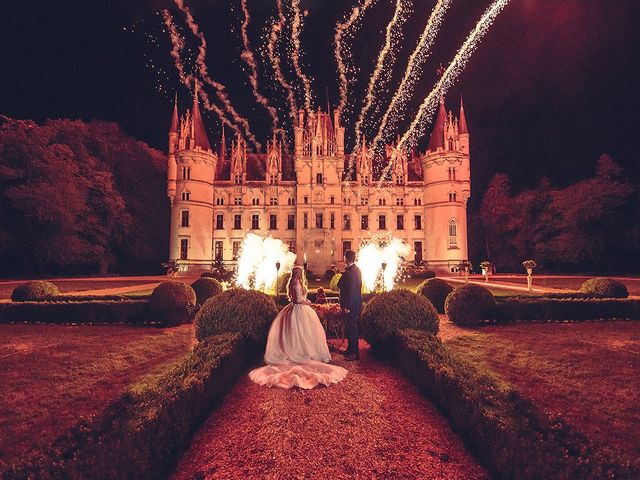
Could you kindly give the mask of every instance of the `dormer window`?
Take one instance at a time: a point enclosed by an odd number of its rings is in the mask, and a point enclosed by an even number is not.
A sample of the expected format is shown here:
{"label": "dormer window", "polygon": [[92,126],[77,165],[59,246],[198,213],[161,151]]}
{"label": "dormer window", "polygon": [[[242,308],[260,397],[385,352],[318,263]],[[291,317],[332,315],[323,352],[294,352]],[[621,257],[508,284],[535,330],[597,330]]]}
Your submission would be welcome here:
{"label": "dormer window", "polygon": [[234,176],[234,183],[237,184],[241,184],[242,182],[242,175],[237,174],[235,175]]}
{"label": "dormer window", "polygon": [[396,184],[399,185],[403,185],[404,183],[404,176],[402,175],[398,175],[396,179]]}
{"label": "dormer window", "polygon": [[449,142],[449,150],[454,150],[454,142],[453,138],[450,138],[448,144]]}

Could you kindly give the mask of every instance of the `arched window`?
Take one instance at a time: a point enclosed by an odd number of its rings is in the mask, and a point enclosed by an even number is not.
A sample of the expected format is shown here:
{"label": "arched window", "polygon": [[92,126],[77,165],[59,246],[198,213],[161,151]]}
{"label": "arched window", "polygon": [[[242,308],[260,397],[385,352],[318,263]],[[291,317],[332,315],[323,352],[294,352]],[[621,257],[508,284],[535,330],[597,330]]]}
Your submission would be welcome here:
{"label": "arched window", "polygon": [[185,190],[181,193],[181,197],[182,201],[189,201],[190,199],[190,192]]}
{"label": "arched window", "polygon": [[453,218],[449,223],[449,245],[452,246],[457,245],[457,224],[456,222]]}

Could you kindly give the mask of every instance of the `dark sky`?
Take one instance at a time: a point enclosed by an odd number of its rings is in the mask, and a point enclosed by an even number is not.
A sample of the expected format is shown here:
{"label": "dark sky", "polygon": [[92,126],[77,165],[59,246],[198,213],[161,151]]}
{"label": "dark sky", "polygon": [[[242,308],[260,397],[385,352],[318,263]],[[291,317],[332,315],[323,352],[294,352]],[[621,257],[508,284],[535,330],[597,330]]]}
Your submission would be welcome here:
{"label": "dark sky", "polygon": [[[516,188],[533,186],[545,175],[558,186],[592,175],[597,156],[608,152],[637,184],[640,177],[639,136],[640,63],[638,31],[640,4],[637,0],[512,0],[496,21],[448,96],[448,104],[457,112],[460,92],[464,95],[471,135],[474,192],[477,199],[494,173],[507,172]],[[188,91],[179,84],[169,53],[170,45],[157,11],[169,7],[182,26],[182,17],[170,1],[27,1],[3,2],[0,18],[0,114],[42,121],[61,117],[117,121],[126,132],[164,151],[173,93],[177,87],[183,107],[188,101]],[[226,84],[232,101],[249,119],[263,142],[268,133],[267,115],[253,101],[239,55],[240,0],[187,0],[209,41],[208,64],[213,76]],[[302,36],[305,66],[313,77],[318,103],[326,105],[327,92],[332,103],[338,94],[332,44],[334,23],[354,0],[302,0],[303,7],[309,11]],[[437,63],[447,63],[491,0],[454,0],[427,65],[411,111],[433,86]],[[362,74],[354,92],[364,89],[395,1],[377,0],[352,48]],[[414,0],[414,13],[408,21],[392,82],[397,80],[435,0]],[[271,0],[248,0],[253,16],[250,32],[254,47],[261,45],[265,22],[275,9]],[[283,94],[269,88],[268,70],[263,63],[261,81],[276,105],[284,107]],[[217,137],[220,125],[209,115],[206,127]]]}

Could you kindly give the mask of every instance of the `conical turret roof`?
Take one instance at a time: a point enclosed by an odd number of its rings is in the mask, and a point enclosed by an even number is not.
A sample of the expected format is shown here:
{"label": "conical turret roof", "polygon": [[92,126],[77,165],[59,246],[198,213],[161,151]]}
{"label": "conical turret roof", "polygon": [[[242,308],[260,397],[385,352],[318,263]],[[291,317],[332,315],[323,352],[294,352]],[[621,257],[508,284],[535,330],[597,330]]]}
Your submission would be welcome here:
{"label": "conical turret roof", "polygon": [[209,150],[211,149],[207,134],[199,107],[198,96],[198,83],[196,80],[194,91],[193,107],[192,112],[193,137],[194,145],[204,150]]}
{"label": "conical turret roof", "polygon": [[444,148],[444,133],[446,117],[446,112],[444,100],[444,96],[442,96],[440,102],[439,110],[435,121],[433,130],[431,134],[429,143],[428,150],[433,151],[437,150],[437,148]]}
{"label": "conical turret roof", "polygon": [[178,131],[178,114],[177,95],[177,91],[175,95],[173,114],[172,113],[172,117],[170,127],[170,133],[177,133]]}
{"label": "conical turret roof", "polygon": [[469,133],[465,114],[462,96],[461,97],[460,109],[459,128],[459,133],[462,134],[467,134]]}

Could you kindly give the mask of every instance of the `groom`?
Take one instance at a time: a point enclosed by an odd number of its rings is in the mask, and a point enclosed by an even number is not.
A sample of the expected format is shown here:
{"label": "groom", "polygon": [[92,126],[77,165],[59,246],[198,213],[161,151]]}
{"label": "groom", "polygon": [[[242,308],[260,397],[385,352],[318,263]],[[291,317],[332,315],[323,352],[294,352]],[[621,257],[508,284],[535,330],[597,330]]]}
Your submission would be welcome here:
{"label": "groom", "polygon": [[340,305],[345,316],[346,335],[348,340],[348,345],[345,354],[345,359],[349,361],[359,360],[358,331],[358,319],[362,305],[362,298],[361,294],[362,284],[361,270],[354,264],[356,256],[355,252],[351,250],[347,250],[344,254],[346,268],[338,283],[338,287],[340,294]]}

